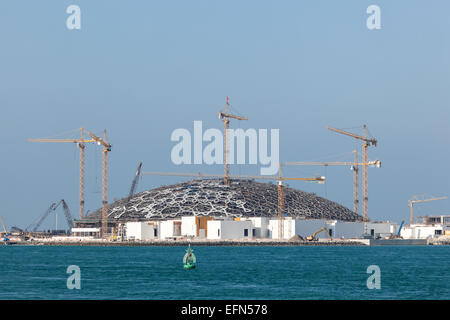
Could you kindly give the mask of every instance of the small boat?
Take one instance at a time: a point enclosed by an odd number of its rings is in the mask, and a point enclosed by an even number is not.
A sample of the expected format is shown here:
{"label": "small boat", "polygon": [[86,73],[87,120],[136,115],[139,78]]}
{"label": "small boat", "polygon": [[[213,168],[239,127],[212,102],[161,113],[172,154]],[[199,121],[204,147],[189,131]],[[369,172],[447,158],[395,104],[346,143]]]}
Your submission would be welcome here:
{"label": "small boat", "polygon": [[194,269],[196,265],[196,258],[193,252],[193,250],[190,246],[190,243],[187,249],[186,248],[186,253],[183,258],[184,269]]}

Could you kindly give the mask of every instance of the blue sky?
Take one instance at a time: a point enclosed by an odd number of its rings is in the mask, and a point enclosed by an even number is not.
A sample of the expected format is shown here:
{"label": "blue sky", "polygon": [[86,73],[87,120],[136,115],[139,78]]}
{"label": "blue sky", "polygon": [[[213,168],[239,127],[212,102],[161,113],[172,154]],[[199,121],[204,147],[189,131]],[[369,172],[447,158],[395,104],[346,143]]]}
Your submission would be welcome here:
{"label": "blue sky", "polygon": [[[355,140],[326,130],[328,125],[360,133],[362,124],[367,124],[370,132],[380,142],[376,148],[370,148],[369,158],[382,160],[382,169],[369,168],[369,215],[371,219],[408,220],[408,200],[414,195],[449,195],[450,123],[450,3],[446,1],[234,1],[32,1],[10,0],[0,2],[1,71],[0,76],[0,139],[1,143],[0,174],[1,214],[8,226],[26,227],[46,210],[51,203],[63,198],[68,202],[74,216],[78,215],[78,149],[72,144],[43,144],[26,142],[27,138],[49,136],[82,127],[99,134],[106,128],[114,150],[110,153],[110,200],[127,195],[138,162],[142,160],[146,171],[223,172],[222,166],[195,165],[178,167],[171,163],[170,152],[174,144],[170,139],[171,132],[178,128],[193,129],[193,120],[202,120],[205,128],[223,128],[216,114],[223,106],[228,95],[234,111],[249,117],[247,122],[232,122],[232,128],[280,128],[280,156],[282,161],[333,160],[351,160],[354,148],[361,150],[361,144]],[[285,176],[327,175],[326,186],[297,182],[291,186],[323,196],[352,208],[352,173],[347,167],[319,168],[298,167],[285,169]],[[89,145],[86,154],[86,210],[96,210],[101,204],[101,155],[99,146]],[[450,213],[449,199],[429,203],[417,208],[417,214]],[[81,7],[81,30],[68,30],[66,9],[71,3]],[[368,30],[366,9],[371,3],[381,7],[381,30]],[[182,180],[176,178],[144,176],[140,182],[138,191]],[[260,168],[253,166],[231,166],[232,173],[258,174]],[[51,217],[45,226],[52,227],[55,221]]]}

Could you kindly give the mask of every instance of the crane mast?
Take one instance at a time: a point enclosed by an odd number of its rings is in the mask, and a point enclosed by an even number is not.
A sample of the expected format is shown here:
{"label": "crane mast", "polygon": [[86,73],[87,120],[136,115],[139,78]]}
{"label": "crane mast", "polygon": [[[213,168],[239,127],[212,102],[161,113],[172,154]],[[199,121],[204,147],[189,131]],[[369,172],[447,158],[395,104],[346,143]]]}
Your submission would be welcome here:
{"label": "crane mast", "polygon": [[85,188],[84,184],[85,178],[85,146],[84,142],[82,142],[84,139],[84,130],[85,129],[81,128],[81,138],[79,143],[78,144],[80,151],[80,165],[79,180],[80,178],[79,185],[79,215],[81,220],[84,216],[85,197],[84,192]]}
{"label": "crane mast", "polygon": [[224,142],[223,140],[224,150],[224,184],[227,185],[229,184],[230,167],[229,164],[228,133],[230,118],[232,118],[238,120],[248,120],[248,118],[246,117],[242,117],[230,114],[229,111],[229,96],[228,98],[227,96],[226,101],[225,113],[220,112],[218,113],[219,117],[223,122],[224,124]]}
{"label": "crane mast", "polygon": [[108,204],[108,152],[110,152],[112,146],[107,141],[107,137],[106,130],[104,130],[104,138],[102,139],[92,133],[88,131],[88,133],[97,144],[103,146],[102,155],[102,221],[101,236],[106,239],[108,232],[108,228],[107,230],[108,225],[107,221],[108,215],[107,202]]}
{"label": "crane mast", "polygon": [[81,134],[80,139],[26,139],[30,142],[59,143],[75,143],[78,145],[80,152],[80,165],[79,172],[80,176],[79,181],[79,216],[81,220],[84,216],[84,208],[85,202],[84,197],[85,197],[84,193],[85,185],[84,187],[85,175],[85,143],[91,142],[95,142],[95,140],[89,139],[84,139],[84,128],[80,128]]}
{"label": "crane mast", "polygon": [[[370,145],[377,146],[377,139],[367,139],[367,126],[363,125],[364,132],[363,136],[358,135],[339,129],[328,126],[327,129],[345,135],[352,137],[359,140],[363,140],[362,151],[362,159],[363,163],[368,163],[368,148]],[[369,220],[368,215],[368,170],[367,166],[363,166],[362,184],[363,202],[363,219],[365,223]]]}
{"label": "crane mast", "polygon": [[357,150],[354,150],[355,158],[355,164],[351,167],[354,172],[353,191],[353,196],[354,212],[358,214],[359,208],[359,168],[358,163],[357,165],[358,159]]}
{"label": "crane mast", "polygon": [[335,162],[322,162],[314,161],[292,162],[286,162],[283,164],[287,166],[291,165],[295,165],[318,166],[350,166],[354,172],[353,187],[353,196],[354,212],[358,214],[359,208],[359,166],[365,166],[363,167],[371,166],[375,166],[379,168],[381,167],[381,161],[377,160],[373,161],[362,162],[358,162],[358,157],[357,152],[355,149],[353,152],[355,155],[354,162],[339,161]]}
{"label": "crane mast", "polygon": [[[366,223],[368,220],[368,168],[369,167],[365,166],[362,169],[363,173],[362,178],[362,184],[363,204],[363,218]],[[367,129],[366,125],[363,125],[364,133],[364,138],[362,148],[362,157],[363,157],[362,161],[367,164],[368,158],[368,147],[369,145],[367,141]]]}
{"label": "crane mast", "polygon": [[284,210],[285,204],[283,183],[282,176],[282,172],[281,163],[279,163],[278,178],[278,184],[277,188],[278,192],[278,213],[279,217],[278,226],[278,235],[280,240],[282,240],[284,236],[283,237],[284,223]]}

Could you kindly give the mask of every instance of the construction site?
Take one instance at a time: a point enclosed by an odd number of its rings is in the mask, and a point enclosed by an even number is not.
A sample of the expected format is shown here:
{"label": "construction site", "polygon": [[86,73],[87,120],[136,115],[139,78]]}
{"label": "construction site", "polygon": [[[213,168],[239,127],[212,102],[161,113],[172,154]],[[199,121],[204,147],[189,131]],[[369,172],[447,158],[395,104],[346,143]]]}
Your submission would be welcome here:
{"label": "construction site", "polygon": [[[27,139],[31,142],[46,143],[73,143],[79,148],[79,197],[78,218],[74,218],[65,199],[51,204],[48,209],[24,229],[15,227],[8,232],[3,222],[2,236],[4,244],[68,242],[85,243],[89,242],[116,243],[159,243],[189,241],[216,243],[225,241],[252,242],[261,244],[280,243],[343,243],[350,240],[357,240],[362,244],[371,244],[369,240],[394,241],[405,240],[404,244],[424,244],[434,242],[449,243],[450,233],[450,215],[427,216],[414,220],[414,205],[448,198],[444,197],[413,198],[409,201],[410,213],[409,224],[386,221],[370,221],[368,210],[368,167],[381,168],[381,160],[369,160],[368,149],[377,146],[377,139],[367,136],[367,127],[363,125],[364,134],[360,135],[332,127],[326,127],[330,131],[361,142],[361,161],[354,149],[354,161],[334,162],[279,162],[277,176],[230,175],[228,130],[230,126],[230,119],[241,121],[249,118],[230,114],[228,96],[224,110],[217,113],[224,126],[223,153],[224,151],[224,174],[213,174],[143,171],[143,163],[139,161],[128,195],[112,203],[108,203],[108,154],[113,150],[105,130],[102,138],[82,128],[78,139]],[[325,184],[326,176],[302,177],[285,177],[282,169],[290,166],[347,166],[353,171],[353,209],[348,208],[325,198],[287,186],[285,181],[302,181]],[[85,146],[90,143],[98,144],[102,153],[102,172],[101,207],[87,215],[85,211]],[[164,186],[136,193],[140,178],[145,175],[181,177],[188,180],[176,184]],[[56,219],[55,230],[40,230],[41,224],[54,213]],[[57,210],[63,211],[68,230],[58,230]],[[362,198],[362,214],[360,214],[360,198]]]}

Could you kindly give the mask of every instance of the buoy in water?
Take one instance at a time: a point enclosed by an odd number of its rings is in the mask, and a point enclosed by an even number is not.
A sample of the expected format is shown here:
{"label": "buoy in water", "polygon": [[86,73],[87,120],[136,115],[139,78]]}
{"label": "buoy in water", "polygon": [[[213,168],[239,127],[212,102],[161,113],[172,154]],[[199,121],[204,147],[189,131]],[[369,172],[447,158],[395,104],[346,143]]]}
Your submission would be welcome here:
{"label": "buoy in water", "polygon": [[193,250],[190,246],[190,243],[187,249],[186,248],[186,253],[183,258],[184,269],[194,269],[196,266],[196,258],[193,252]]}

